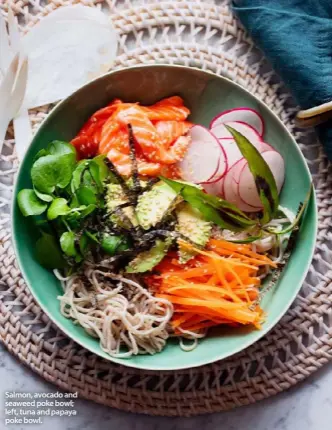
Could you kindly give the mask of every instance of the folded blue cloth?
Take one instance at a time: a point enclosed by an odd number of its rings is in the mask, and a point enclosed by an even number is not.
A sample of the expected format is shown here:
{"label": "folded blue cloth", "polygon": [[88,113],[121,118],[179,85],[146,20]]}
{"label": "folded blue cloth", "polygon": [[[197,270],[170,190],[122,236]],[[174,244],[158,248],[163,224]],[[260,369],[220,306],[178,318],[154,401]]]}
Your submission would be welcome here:
{"label": "folded blue cloth", "polygon": [[[233,9],[256,43],[262,50],[276,71],[285,83],[302,109],[307,109],[332,100],[332,0],[233,0]],[[320,139],[324,146],[329,159],[332,160],[332,120],[316,128]]]}

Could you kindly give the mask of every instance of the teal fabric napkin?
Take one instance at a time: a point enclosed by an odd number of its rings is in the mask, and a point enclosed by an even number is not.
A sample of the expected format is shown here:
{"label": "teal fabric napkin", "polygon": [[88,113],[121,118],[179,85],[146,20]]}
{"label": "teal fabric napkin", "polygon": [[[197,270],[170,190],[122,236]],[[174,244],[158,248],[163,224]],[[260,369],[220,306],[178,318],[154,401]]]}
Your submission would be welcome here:
{"label": "teal fabric napkin", "polygon": [[[276,71],[285,83],[302,109],[310,108],[332,100],[332,0],[233,0],[233,9],[256,43],[262,50]],[[329,159],[332,160],[332,120],[316,128],[320,140],[324,146]]]}

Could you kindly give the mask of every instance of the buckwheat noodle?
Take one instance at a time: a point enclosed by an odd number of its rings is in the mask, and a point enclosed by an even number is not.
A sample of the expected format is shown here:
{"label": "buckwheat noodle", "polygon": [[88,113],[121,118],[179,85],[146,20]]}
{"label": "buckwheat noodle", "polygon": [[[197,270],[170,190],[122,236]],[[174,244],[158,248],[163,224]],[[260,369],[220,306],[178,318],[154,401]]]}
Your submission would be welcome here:
{"label": "buckwheat noodle", "polygon": [[92,336],[99,338],[101,348],[110,355],[117,358],[125,358],[139,354],[153,354],[162,350],[169,335],[169,329],[168,325],[173,313],[172,303],[164,299],[154,297],[148,290],[135,281],[122,276],[109,273],[90,267],[84,271],[84,276],[76,274],[66,278],[55,272],[64,287],[64,295],[59,297],[61,304],[61,311],[64,316],[72,319],[81,326]]}

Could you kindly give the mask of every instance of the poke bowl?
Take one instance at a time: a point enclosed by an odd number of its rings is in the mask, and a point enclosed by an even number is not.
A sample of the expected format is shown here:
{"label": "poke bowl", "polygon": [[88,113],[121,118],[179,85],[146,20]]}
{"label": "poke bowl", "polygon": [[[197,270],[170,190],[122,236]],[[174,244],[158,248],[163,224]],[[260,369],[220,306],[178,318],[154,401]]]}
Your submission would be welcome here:
{"label": "poke bowl", "polygon": [[95,354],[117,363],[142,369],[171,370],[195,367],[228,357],[248,347],[270,331],[285,313],[295,298],[309,269],[315,245],[317,225],[317,207],[310,174],[304,158],[293,137],[274,113],[253,95],[227,78],[194,68],[172,65],[145,65],[113,71],[89,83],[58,104],[40,126],[19,168],[13,196],[13,241],[18,263],[27,284],[37,302],[54,323],[73,340]]}

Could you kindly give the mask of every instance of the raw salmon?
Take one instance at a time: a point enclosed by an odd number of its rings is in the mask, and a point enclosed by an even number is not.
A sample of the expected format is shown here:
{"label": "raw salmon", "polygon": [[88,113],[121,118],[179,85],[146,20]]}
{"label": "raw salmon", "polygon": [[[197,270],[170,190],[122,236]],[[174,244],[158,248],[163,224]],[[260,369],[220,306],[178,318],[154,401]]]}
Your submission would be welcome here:
{"label": "raw salmon", "polygon": [[77,149],[80,158],[95,156],[97,152],[101,154],[106,154],[124,176],[130,176],[132,167],[130,156],[128,124],[132,126],[135,142],[136,156],[138,163],[138,170],[141,175],[155,176],[164,171],[170,177],[178,177],[178,172],[174,165],[183,158],[190,142],[186,134],[191,125],[186,119],[190,112],[184,105],[183,99],[178,96],[172,96],[159,101],[153,105],[147,107],[141,106],[137,103],[126,103],[119,99],[114,99],[110,104],[94,113],[80,131],[78,135],[72,142]]}
{"label": "raw salmon", "polygon": [[156,121],[155,125],[158,135],[163,145],[166,149],[170,147],[172,143],[181,136],[187,133],[192,124],[187,121]]}
{"label": "raw salmon", "polygon": [[[116,149],[111,149],[107,154],[108,159],[113,162],[117,169],[120,174],[126,177],[130,177],[132,170],[132,163],[129,155],[122,152]],[[161,173],[161,164],[149,162],[143,159],[137,158],[138,171],[140,175],[149,176],[155,176]]]}
{"label": "raw salmon", "polygon": [[154,121],[160,120],[165,121],[173,120],[176,121],[185,121],[190,113],[189,109],[184,106],[168,105],[155,105],[148,107],[144,107],[144,111],[145,111],[147,115],[149,120]]}
{"label": "raw salmon", "polygon": [[152,107],[164,105],[165,105],[184,106],[184,102],[182,98],[179,96],[170,96],[172,97],[165,98],[155,103]]}

